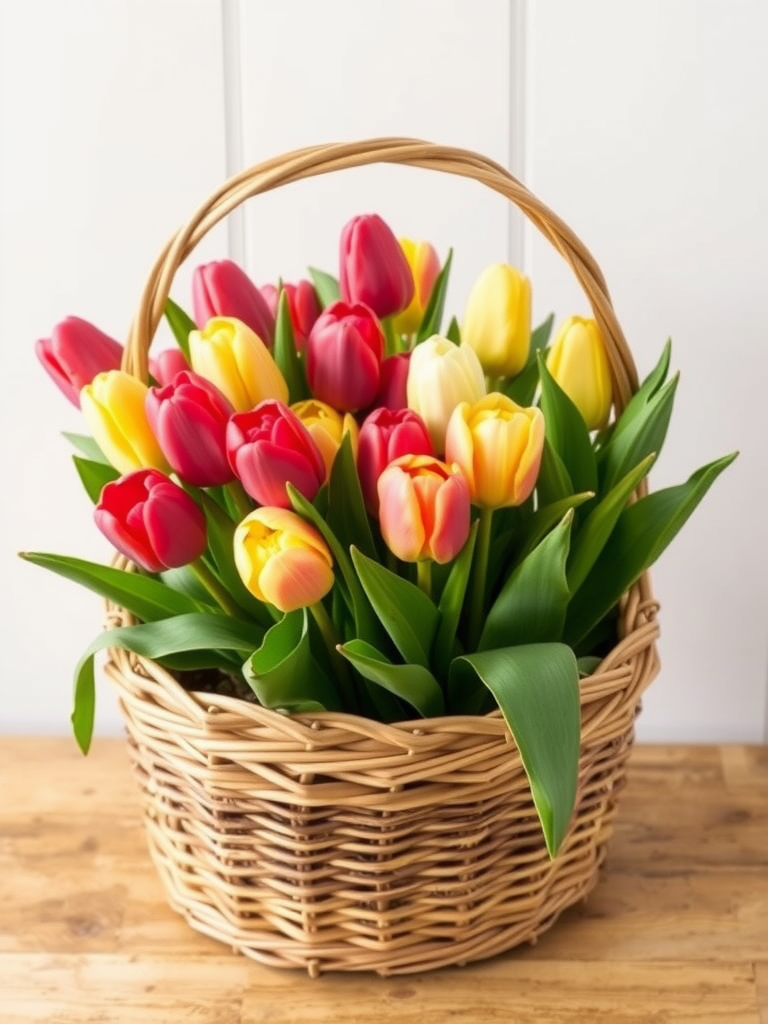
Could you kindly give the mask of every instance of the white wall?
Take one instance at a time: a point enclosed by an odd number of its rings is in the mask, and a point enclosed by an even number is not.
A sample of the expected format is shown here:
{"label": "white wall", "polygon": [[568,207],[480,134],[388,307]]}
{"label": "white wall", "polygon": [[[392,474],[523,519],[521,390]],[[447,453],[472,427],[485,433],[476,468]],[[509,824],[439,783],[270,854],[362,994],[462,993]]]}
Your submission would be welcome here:
{"label": "white wall", "polygon": [[[682,479],[704,461],[738,446],[743,455],[715,487],[654,574],[663,609],[662,675],[648,694],[640,732],[645,739],[760,739],[766,736],[768,657],[768,548],[763,534],[768,426],[761,392],[768,361],[764,343],[768,148],[766,125],[768,16],[761,1],[581,0],[408,1],[211,0],[0,0],[0,307],[4,318],[5,400],[1,406],[5,478],[2,504],[5,694],[0,706],[0,732],[66,731],[73,664],[99,625],[100,601],[16,559],[20,547],[104,557],[58,430],[77,429],[78,418],[35,364],[32,343],[68,312],[83,315],[119,337],[125,334],[147,269],[166,237],[229,172],[288,148],[314,142],[387,134],[409,134],[477,149],[511,167],[583,236],[600,261],[642,372],[648,370],[669,333],[682,380],[671,437],[654,477],[657,486]],[[533,276],[537,311],[564,317],[585,305],[560,263],[502,202],[472,184],[404,169],[373,168],[297,185],[257,200],[195,255],[202,260],[233,253],[260,280],[297,276],[309,262],[333,268],[338,227],[353,213],[377,208],[398,231],[456,248],[457,264],[450,299],[459,313],[471,280],[486,263],[503,258],[523,262]],[[104,733],[120,728],[112,693],[102,686],[97,727]],[[188,301],[188,274],[181,274],[174,294]]]}

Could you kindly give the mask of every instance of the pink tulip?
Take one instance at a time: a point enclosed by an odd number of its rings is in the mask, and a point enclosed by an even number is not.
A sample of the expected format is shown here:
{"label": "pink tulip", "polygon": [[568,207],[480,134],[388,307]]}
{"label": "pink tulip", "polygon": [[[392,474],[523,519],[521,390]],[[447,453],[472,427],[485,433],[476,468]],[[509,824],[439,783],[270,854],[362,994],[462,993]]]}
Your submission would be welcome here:
{"label": "pink tulip", "polygon": [[54,327],[49,338],[38,340],[35,347],[36,354],[46,371],[65,396],[76,406],[80,407],[80,391],[99,373],[120,368],[123,350],[120,344],[87,321],[71,315]]}
{"label": "pink tulip", "polygon": [[373,404],[378,407],[383,406],[392,409],[401,409],[407,407],[407,383],[411,352],[404,352],[386,357],[381,364],[379,389]]}
{"label": "pink tulip", "polygon": [[346,224],[342,231],[340,245],[340,289],[342,299],[347,302],[364,302],[381,318],[398,313],[408,307],[414,294],[414,284],[412,272],[402,248],[387,224],[376,214],[356,216]]}
{"label": "pink tulip", "polygon": [[234,476],[228,460],[225,440],[228,420],[235,411],[223,394],[209,381],[189,370],[184,370],[175,376],[171,383],[148,391],[145,403],[147,418],[160,448],[172,469],[185,481],[196,486],[205,487],[223,485],[233,480]]}
{"label": "pink tulip", "polygon": [[307,343],[306,364],[308,383],[315,398],[341,411],[355,411],[370,406],[379,388],[380,370],[384,348],[384,338],[378,321],[370,309],[361,303],[351,304],[340,301],[331,305],[322,313],[313,326]]}
{"label": "pink tulip", "polygon": [[[294,284],[283,283],[282,288],[286,293],[289,313],[296,349],[301,353],[305,348],[310,331],[321,312],[320,304],[314,287],[310,281],[303,279]],[[268,305],[272,315],[276,320],[279,298],[279,291],[273,284],[265,284],[260,290]]]}
{"label": "pink tulip", "polygon": [[162,386],[171,383],[177,374],[191,369],[187,360],[180,348],[169,348],[150,357],[150,371],[152,376],[158,384]]}
{"label": "pink tulip", "polygon": [[268,346],[272,345],[274,333],[274,318],[265,299],[257,287],[239,266],[229,259],[198,266],[193,273],[192,289],[194,316],[199,328],[204,329],[209,320],[218,317],[234,318],[243,322]]}
{"label": "pink tulip", "polygon": [[369,512],[375,516],[378,512],[379,502],[377,490],[377,481],[388,464],[403,455],[434,455],[426,425],[417,414],[407,409],[393,410],[383,407],[373,411],[362,424],[359,435],[357,457],[357,467],[364,499]]}
{"label": "pink tulip", "polygon": [[378,479],[379,519],[382,536],[389,549],[400,559],[409,562],[431,559],[442,564],[450,561],[458,555],[468,538],[470,526],[470,500],[468,483],[459,469],[426,455],[406,455],[389,464]]}
{"label": "pink tulip", "polygon": [[267,400],[258,404],[252,411],[232,415],[227,428],[226,437],[227,451],[231,467],[249,495],[260,504],[287,508],[291,505],[285,483],[290,483],[306,498],[311,501],[324,482],[326,473],[322,454],[309,433],[294,412],[280,401]]}
{"label": "pink tulip", "polygon": [[96,525],[118,551],[147,571],[153,573],[187,564],[199,558],[206,546],[206,527],[203,513],[190,496],[161,472],[153,469],[140,469],[104,486],[94,513]]}

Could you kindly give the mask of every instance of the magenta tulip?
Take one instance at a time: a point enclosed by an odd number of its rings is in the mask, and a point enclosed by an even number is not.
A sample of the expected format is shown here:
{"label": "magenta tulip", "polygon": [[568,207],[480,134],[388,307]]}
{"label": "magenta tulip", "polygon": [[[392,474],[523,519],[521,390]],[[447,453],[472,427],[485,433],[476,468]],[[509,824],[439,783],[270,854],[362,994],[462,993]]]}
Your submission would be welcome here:
{"label": "magenta tulip", "polygon": [[311,501],[324,482],[326,473],[324,460],[318,447],[296,414],[280,401],[267,400],[258,404],[252,411],[232,415],[227,428],[226,441],[230,465],[246,491],[258,504],[288,508],[292,505],[285,486],[289,482],[306,498]]}
{"label": "magenta tulip", "polygon": [[54,327],[49,338],[38,340],[35,347],[36,355],[51,378],[67,398],[76,406],[80,407],[80,391],[99,373],[120,368],[123,350],[121,345],[89,322],[71,315]]}
{"label": "magenta tulip", "polygon": [[386,407],[390,409],[402,409],[407,408],[407,383],[411,352],[403,352],[386,357],[381,364],[379,389],[373,404],[377,407]]}
{"label": "magenta tulip", "polygon": [[96,525],[118,551],[147,571],[154,573],[194,562],[206,548],[206,527],[203,513],[190,496],[161,472],[151,469],[140,469],[104,486],[94,513]]}
{"label": "magenta tulip", "polygon": [[150,357],[150,373],[157,383],[162,386],[171,383],[177,374],[183,371],[189,371],[191,368],[188,361],[181,350],[177,348],[169,348]]}
{"label": "magenta tulip", "polygon": [[[300,353],[304,350],[311,329],[321,312],[321,307],[314,287],[310,281],[303,279],[294,284],[283,283],[282,288],[287,297],[289,314],[296,348]],[[266,301],[274,318],[276,319],[279,299],[279,291],[273,284],[262,285],[260,290]]]}
{"label": "magenta tulip", "polygon": [[340,301],[328,307],[315,322],[308,340],[306,354],[306,366],[308,382],[314,397],[341,411],[354,411],[370,406],[379,388],[380,370],[384,348],[384,338],[379,322],[368,307],[360,303],[352,304]]}
{"label": "magenta tulip", "polygon": [[390,462],[404,455],[434,455],[428,431],[422,419],[414,412],[405,408],[394,410],[383,407],[375,410],[366,418],[360,429],[357,454],[357,469],[366,506],[371,514],[377,515],[379,506],[377,483],[381,474]]}
{"label": "magenta tulip", "polygon": [[147,418],[160,448],[172,469],[187,483],[203,487],[223,485],[235,479],[227,457],[226,442],[227,423],[234,410],[223,394],[208,380],[189,370],[182,370],[168,385],[149,389],[146,399]]}
{"label": "magenta tulip", "polygon": [[414,294],[414,284],[412,272],[402,248],[388,225],[376,214],[356,216],[346,224],[342,231],[340,245],[340,289],[342,299],[348,302],[364,302],[381,318],[401,312],[409,306]]}
{"label": "magenta tulip", "polygon": [[264,297],[256,286],[240,267],[231,260],[221,260],[198,266],[193,273],[192,290],[194,316],[199,328],[203,330],[210,319],[224,317],[237,319],[249,326],[265,345],[272,346],[274,331],[274,318]]}

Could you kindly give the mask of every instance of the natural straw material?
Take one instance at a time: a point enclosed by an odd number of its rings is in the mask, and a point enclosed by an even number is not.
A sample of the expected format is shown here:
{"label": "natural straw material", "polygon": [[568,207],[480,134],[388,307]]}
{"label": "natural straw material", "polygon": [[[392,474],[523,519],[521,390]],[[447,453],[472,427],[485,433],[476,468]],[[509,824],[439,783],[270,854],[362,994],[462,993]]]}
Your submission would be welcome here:
{"label": "natural straw material", "polygon": [[[577,804],[569,833],[555,861],[549,860],[519,755],[499,712],[483,717],[456,716],[386,725],[348,714],[281,715],[229,697],[187,690],[156,664],[123,651],[113,651],[106,670],[117,685],[144,802],[149,844],[172,905],[196,928],[269,965],[304,968],[313,976],[328,970],[410,973],[484,958],[535,938],[594,886],[611,831],[641,695],[658,670],[656,607],[645,575],[622,600],[619,644],[581,686],[582,734]],[[148,350],[176,271],[208,230],[247,198],[306,177],[375,162],[400,163],[472,178],[513,201],[564,256],[581,284],[605,338],[619,410],[638,386],[635,367],[595,260],[568,227],[501,166],[470,152],[402,138],[306,148],[253,167],[227,182],[168,244],[150,274],[126,350],[124,367],[146,379]],[[121,609],[109,609],[113,624],[130,621]]]}

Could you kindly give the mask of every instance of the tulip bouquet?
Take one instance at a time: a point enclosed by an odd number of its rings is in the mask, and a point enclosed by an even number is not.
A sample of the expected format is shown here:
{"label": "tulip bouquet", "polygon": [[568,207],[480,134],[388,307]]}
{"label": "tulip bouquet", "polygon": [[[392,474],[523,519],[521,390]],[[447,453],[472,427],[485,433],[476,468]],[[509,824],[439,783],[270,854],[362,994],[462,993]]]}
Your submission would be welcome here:
{"label": "tulip bouquet", "polygon": [[668,376],[670,346],[620,414],[613,407],[609,361],[595,320],[570,317],[550,340],[553,317],[531,331],[531,283],[504,263],[486,269],[471,291],[462,321],[442,322],[452,254],[442,264],[431,244],[399,240],[377,215],[354,217],[341,232],[339,278],[312,269],[309,280],[258,287],[229,260],[197,267],[193,280],[193,319],[170,299],[165,312],[177,344],[150,360],[149,385],[121,370],[122,346],[83,320],[66,319],[36,348],[42,364],[69,399],[80,407],[90,433],[73,436],[76,469],[95,506],[95,523],[123,557],[110,567],[52,554],[26,553],[24,557],[92,589],[131,613],[135,624],[107,629],[89,646],[77,668],[73,725],[78,744],[87,751],[94,721],[94,654],[101,648],[123,648],[157,661],[194,689],[210,688],[288,715],[341,710],[387,722],[501,710],[520,751],[550,854],[565,835],[576,791],[580,729],[579,684],[616,642],[621,598],[670,542],[732,455],[707,464],[682,484],[647,495],[642,483],[664,443],[678,380]]}

